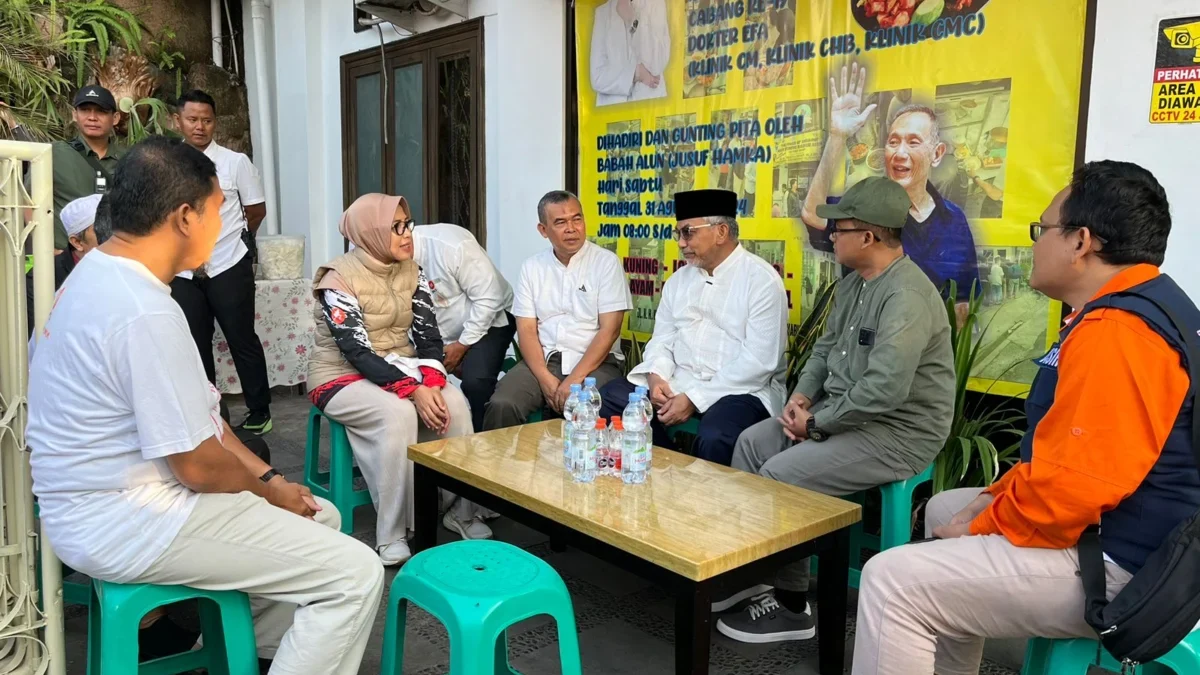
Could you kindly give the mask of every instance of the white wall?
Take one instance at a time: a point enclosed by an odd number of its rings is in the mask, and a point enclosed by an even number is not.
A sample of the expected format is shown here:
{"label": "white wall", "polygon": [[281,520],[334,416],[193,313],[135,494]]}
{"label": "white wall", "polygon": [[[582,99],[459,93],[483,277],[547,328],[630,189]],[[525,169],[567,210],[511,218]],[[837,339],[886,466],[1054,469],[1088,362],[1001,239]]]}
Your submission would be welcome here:
{"label": "white wall", "polygon": [[[489,254],[508,278],[515,279],[523,260],[546,245],[535,229],[537,199],[548,190],[562,187],[564,177],[563,0],[468,0],[471,18],[484,17],[484,160],[486,229]],[[281,232],[307,235],[306,270],[342,252],[342,241],[336,226],[342,210],[342,141],[340,56],[380,45],[377,30],[354,33],[349,2],[318,0],[273,0],[268,48],[273,50],[272,81]],[[422,33],[457,22],[457,17],[420,18]],[[246,1],[247,63],[244,72],[253,73],[250,3]],[[247,76],[252,115],[257,113],[256,81]],[[403,32],[384,24],[384,42],[400,41]],[[253,125],[255,147],[262,130]]]}
{"label": "white wall", "polygon": [[1148,122],[1159,20],[1200,14],[1200,3],[1196,0],[1102,0],[1099,5],[1086,150],[1087,160],[1114,159],[1135,162],[1149,169],[1164,186],[1172,206],[1172,229],[1164,270],[1173,276],[1194,300],[1200,301],[1200,267],[1196,263],[1200,249],[1200,191],[1197,187],[1196,168],[1200,159],[1200,124],[1152,125]]}

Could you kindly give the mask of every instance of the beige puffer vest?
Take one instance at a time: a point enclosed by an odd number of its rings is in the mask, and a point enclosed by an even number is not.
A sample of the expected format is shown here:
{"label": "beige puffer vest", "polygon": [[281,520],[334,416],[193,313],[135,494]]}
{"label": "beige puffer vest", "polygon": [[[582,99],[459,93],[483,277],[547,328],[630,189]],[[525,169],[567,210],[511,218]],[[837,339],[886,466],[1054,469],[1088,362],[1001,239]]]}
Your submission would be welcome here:
{"label": "beige puffer vest", "polygon": [[[356,297],[363,311],[365,324],[370,342],[375,352],[381,356],[392,354],[403,357],[415,357],[415,350],[409,338],[409,331],[413,321],[412,302],[418,281],[419,267],[413,260],[387,264],[375,260],[360,249],[356,249],[318,268],[314,276],[314,294],[320,294],[317,288],[322,278],[331,270],[337,272]],[[311,390],[339,377],[357,372],[339,350],[324,319],[322,308],[318,302],[315,315],[316,329],[315,346],[310,356],[307,387]]]}

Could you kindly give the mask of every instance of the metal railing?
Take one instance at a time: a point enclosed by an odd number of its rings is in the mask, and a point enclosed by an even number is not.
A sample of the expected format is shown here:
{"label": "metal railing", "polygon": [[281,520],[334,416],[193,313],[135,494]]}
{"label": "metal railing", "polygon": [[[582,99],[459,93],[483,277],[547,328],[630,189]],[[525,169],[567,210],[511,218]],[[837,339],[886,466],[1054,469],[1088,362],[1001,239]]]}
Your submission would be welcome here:
{"label": "metal railing", "polygon": [[[65,675],[61,565],[45,538],[36,533],[28,447],[24,444],[27,413],[28,357],[26,289],[26,243],[32,243],[36,336],[50,313],[54,289],[51,145],[0,140],[0,675]],[[39,610],[39,586],[36,573],[39,542],[43,575]]]}

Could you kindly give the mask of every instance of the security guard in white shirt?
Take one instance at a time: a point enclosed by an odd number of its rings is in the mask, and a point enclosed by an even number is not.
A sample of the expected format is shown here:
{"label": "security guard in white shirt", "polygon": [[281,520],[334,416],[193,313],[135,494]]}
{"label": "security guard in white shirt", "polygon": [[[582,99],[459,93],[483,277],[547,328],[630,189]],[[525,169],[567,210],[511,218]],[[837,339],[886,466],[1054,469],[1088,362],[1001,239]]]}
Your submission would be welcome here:
{"label": "security guard in white shirt", "polygon": [[646,386],[657,414],[652,425],[657,445],[667,445],[666,428],[700,416],[694,453],[701,458],[729,466],[736,441],[744,429],[781,413],[785,400],[787,296],[779,273],[766,261],[742,247],[738,240],[737,193],[725,190],[708,189],[682,192],[675,194],[676,237],[687,266],[674,273],[664,285],[651,340],[646,346],[643,361],[624,379],[614,380],[602,390],[602,416],[621,415],[622,404],[636,385]]}
{"label": "security guard in white shirt", "polygon": [[440,333],[445,344],[443,363],[447,371],[460,379],[461,389],[471,408],[474,429],[482,429],[485,407],[495,390],[506,353],[516,331],[516,322],[510,311],[513,305],[513,290],[469,231],[459,225],[440,223],[418,226],[413,230],[414,258],[427,278]]}

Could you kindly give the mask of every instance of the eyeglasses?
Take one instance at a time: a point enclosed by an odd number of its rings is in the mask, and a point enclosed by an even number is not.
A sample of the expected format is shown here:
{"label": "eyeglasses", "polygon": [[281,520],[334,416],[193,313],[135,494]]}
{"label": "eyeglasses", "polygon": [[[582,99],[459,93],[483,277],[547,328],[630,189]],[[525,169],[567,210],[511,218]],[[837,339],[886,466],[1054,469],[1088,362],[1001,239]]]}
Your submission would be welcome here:
{"label": "eyeglasses", "polygon": [[401,236],[412,231],[416,223],[411,219],[405,220],[397,220],[392,223],[392,231],[397,235]]}
{"label": "eyeglasses", "polygon": [[863,232],[871,232],[871,230],[864,228],[849,228],[841,229],[831,228],[828,232],[828,236],[831,242],[836,240],[839,235],[844,233]]}
{"label": "eyeglasses", "polygon": [[[1088,229],[1084,227],[1067,224],[1045,224],[1040,222],[1030,222],[1029,231],[1030,240],[1036,243],[1047,230],[1056,229],[1069,230]],[[1108,244],[1107,240],[1095,234],[1089,229],[1091,236],[1102,245]]]}
{"label": "eyeglasses", "polygon": [[673,236],[676,241],[685,240],[690,240],[698,229],[711,227],[713,226],[710,222],[709,224],[689,225],[677,228],[673,231]]}

